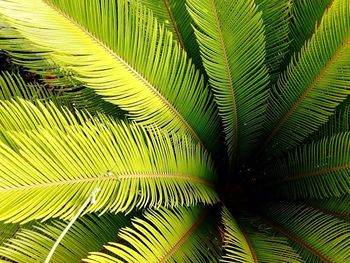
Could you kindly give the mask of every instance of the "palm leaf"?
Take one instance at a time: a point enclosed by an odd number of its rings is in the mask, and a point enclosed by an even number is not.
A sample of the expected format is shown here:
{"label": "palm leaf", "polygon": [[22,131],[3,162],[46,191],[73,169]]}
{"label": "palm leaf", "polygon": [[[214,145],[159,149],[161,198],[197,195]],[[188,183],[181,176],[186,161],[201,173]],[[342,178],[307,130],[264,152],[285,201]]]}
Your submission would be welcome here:
{"label": "palm leaf", "polygon": [[326,14],[323,19],[320,26],[315,33],[312,38],[304,47],[298,55],[296,60],[292,61],[288,68],[281,76],[271,95],[271,101],[268,112],[268,119],[266,123],[266,134],[269,134],[263,144],[261,149],[267,148],[265,152],[271,155],[277,155],[281,152],[293,146],[296,146],[328,120],[329,117],[333,114],[335,109],[350,93],[349,85],[350,75],[349,58],[350,60],[350,13],[348,1],[335,0],[332,6]]}
{"label": "palm leaf", "polygon": [[290,31],[290,24],[291,0],[274,1],[266,0],[255,0],[258,10],[262,12],[262,19],[264,23],[265,28],[266,42],[266,64],[269,70],[270,76],[270,84],[274,84],[277,80],[280,72],[283,67],[283,63],[286,55],[288,53],[288,49],[290,45],[289,35]]}
{"label": "palm leaf", "polygon": [[242,227],[239,225],[237,220],[232,216],[225,206],[222,211],[222,219],[224,227],[224,253],[222,257],[221,262],[236,262],[257,263],[258,261],[257,257],[256,252],[247,234]]}
{"label": "palm leaf", "polygon": [[314,1],[310,0],[292,0],[291,16],[290,27],[290,37],[291,41],[290,48],[290,55],[292,55],[300,52],[300,51],[306,42],[311,39],[316,30],[319,26],[323,16],[327,10],[332,4],[335,1],[331,0],[319,0],[315,3]]}
{"label": "palm leaf", "polygon": [[350,220],[350,197],[349,193],[339,197],[333,197],[325,199],[319,200],[321,199],[315,199],[307,200],[307,202],[308,206],[312,206],[312,207],[316,208],[326,214],[329,214],[342,219]]}
{"label": "palm leaf", "polygon": [[[181,131],[187,133],[199,143],[206,144],[210,150],[217,147],[216,140],[218,122],[214,105],[211,101],[209,91],[204,85],[203,78],[188,60],[186,55],[172,39],[172,35],[159,25],[156,19],[144,8],[138,4],[129,4],[127,0],[109,1],[70,1],[62,0],[49,4],[40,0],[22,2],[21,0],[13,1],[2,0],[0,4],[2,18],[18,31],[20,35],[12,33],[13,30],[4,30],[3,34],[6,39],[0,42],[0,46],[13,52],[9,53],[26,66],[33,69],[42,67],[44,61],[32,58],[42,56],[55,63],[85,85],[94,90],[107,101],[117,105],[129,113],[129,117],[146,125],[155,123],[167,131]],[[30,40],[32,45],[26,45],[26,39]],[[16,51],[21,50],[20,56]],[[88,11],[82,13],[83,9]]]}
{"label": "palm leaf", "polygon": [[[326,215],[319,211],[302,205],[288,204],[282,203],[267,207],[264,211],[268,218],[267,222],[283,234],[298,244],[306,253],[298,252],[304,257],[311,258],[313,259],[312,261],[309,260],[305,262],[346,262],[350,257],[350,226],[349,224],[330,215]],[[310,253],[314,255],[310,257]],[[319,260],[314,260],[316,258]]]}
{"label": "palm leaf", "polygon": [[266,87],[268,80],[268,73],[264,63],[265,53],[265,43],[263,23],[253,0],[218,1],[210,0],[187,0],[189,11],[197,26],[195,31],[200,47],[204,66],[210,79],[210,83],[213,88],[215,97],[224,126],[228,151],[231,162],[238,157],[244,157],[249,151],[255,141],[259,137],[265,110],[265,103],[267,98]]}
{"label": "palm leaf", "polygon": [[[59,246],[56,250],[50,262],[63,262],[70,263],[77,262],[88,255],[89,252],[98,251],[107,243],[112,241],[116,241],[118,230],[127,225],[127,217],[120,215],[106,214],[100,217],[92,214],[79,218],[61,241]],[[10,261],[19,263],[44,262],[51,248],[55,241],[67,224],[67,222],[60,220],[52,220],[46,223],[37,223],[30,229],[24,229],[17,233],[15,236],[0,247],[0,257]]]}
{"label": "palm leaf", "polygon": [[210,222],[208,208],[195,207],[193,208],[180,208],[173,210],[161,209],[154,211],[150,210],[146,212],[144,219],[136,218],[133,219],[132,227],[128,227],[121,230],[118,235],[122,239],[128,244],[112,243],[104,247],[113,254],[109,255],[102,253],[93,253],[84,261],[89,263],[116,262],[163,262],[217,262],[218,251],[210,237],[210,230],[213,226],[207,223]]}
{"label": "palm leaf", "polygon": [[165,27],[174,34],[175,39],[178,41],[182,49],[184,49],[190,58],[191,58],[198,69],[202,69],[203,65],[201,60],[198,43],[194,41],[195,37],[194,31],[192,27],[193,21],[186,9],[186,0],[138,0],[147,7],[153,12],[158,21],[164,23]]}
{"label": "palm leaf", "polygon": [[294,151],[292,151],[286,156],[276,161],[267,171],[267,175],[276,175],[268,180],[273,181],[267,185],[272,188],[275,193],[292,198],[322,198],[336,196],[338,197],[346,193],[350,193],[350,132],[340,133],[340,134],[317,141],[298,148]]}
{"label": "palm leaf", "polygon": [[[200,202],[212,204],[218,200],[214,190],[215,173],[211,162],[206,153],[196,146],[186,137],[179,135],[163,134],[156,130],[152,134],[135,124],[116,123],[106,119],[99,122],[88,122],[82,125],[58,126],[59,121],[54,122],[51,129],[44,125],[33,130],[28,130],[21,132],[14,130],[1,130],[4,134],[12,140],[12,144],[0,143],[0,150],[2,157],[0,161],[0,219],[14,222],[53,217],[71,218],[86,199],[96,187],[101,190],[97,195],[97,203],[86,208],[86,212],[99,211],[103,213],[108,210],[116,212],[129,211],[134,208],[165,206],[188,205]],[[36,106],[27,102],[22,104],[28,108]],[[57,112],[52,105],[46,113]],[[38,110],[32,112],[34,119],[41,115],[34,115]],[[56,118],[53,113],[51,118]]]}

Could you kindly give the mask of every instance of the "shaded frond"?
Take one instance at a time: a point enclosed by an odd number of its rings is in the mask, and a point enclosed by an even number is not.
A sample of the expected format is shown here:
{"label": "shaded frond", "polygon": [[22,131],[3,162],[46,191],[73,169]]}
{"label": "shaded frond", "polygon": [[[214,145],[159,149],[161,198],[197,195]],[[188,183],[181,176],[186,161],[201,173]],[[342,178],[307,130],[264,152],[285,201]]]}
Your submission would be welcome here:
{"label": "shaded frond", "polygon": [[322,198],[342,195],[346,193],[350,193],[350,132],[346,132],[314,142],[307,144],[292,151],[285,157],[283,157],[274,162],[267,171],[267,174],[273,176],[267,179],[271,181],[268,185],[272,191],[284,196],[291,198]]}
{"label": "shaded frond", "polygon": [[270,76],[270,85],[276,82],[281,70],[283,67],[283,63],[289,47],[290,43],[289,37],[290,29],[290,24],[291,0],[272,1],[270,0],[255,0],[258,10],[262,12],[262,18],[264,25],[265,29],[266,43],[266,64],[269,70]]}
{"label": "shaded frond", "polygon": [[[92,214],[80,218],[76,221],[61,241],[50,261],[60,263],[74,263],[86,257],[89,252],[98,251],[104,247],[102,246],[110,242],[116,242],[118,230],[127,225],[127,217],[120,215],[106,214],[100,217]],[[30,229],[25,229],[19,232],[15,236],[0,247],[0,256],[6,260],[19,263],[44,262],[51,248],[56,240],[68,223],[68,222],[60,220],[52,220],[45,223],[37,223]]]}
{"label": "shaded frond", "polygon": [[199,207],[187,208],[182,207],[172,210],[165,209],[153,210],[149,210],[145,213],[144,218],[134,218],[132,221],[132,227],[123,228],[117,235],[126,242],[122,243],[111,243],[104,247],[113,254],[109,255],[102,253],[92,253],[84,261],[89,263],[126,262],[132,262],[136,263],[143,262],[158,262],[162,263],[169,262],[216,262],[218,257],[218,249],[214,244],[210,237],[213,226],[209,213],[210,208],[203,208]]}
{"label": "shaded frond", "polygon": [[330,214],[336,217],[338,217],[342,219],[350,220],[350,194],[346,194],[339,197],[333,197],[325,199],[314,199],[308,200],[306,201],[307,205],[311,206],[320,210],[326,214]]}
{"label": "shaded frond", "polygon": [[[104,212],[108,210],[116,212],[129,211],[134,208],[182,205],[191,205],[200,202],[212,204],[218,200],[214,188],[215,174],[211,160],[206,153],[185,136],[168,134],[164,134],[157,130],[152,133],[135,124],[117,123],[106,119],[99,122],[92,122],[81,125],[57,126],[58,121],[50,128],[45,126],[23,132],[12,130],[1,131],[14,142],[10,145],[0,142],[0,207],[0,220],[5,220],[13,222],[59,216],[70,219],[95,188],[101,189],[97,196],[97,202],[87,208],[86,212],[97,211]],[[25,101],[24,106],[35,108],[33,104]],[[55,119],[55,115],[49,116]]]}
{"label": "shaded frond", "polygon": [[247,235],[238,223],[233,217],[230,213],[227,208],[223,207],[222,214],[222,219],[224,227],[224,244],[223,248],[224,250],[221,262],[236,262],[257,263],[258,261],[255,250],[252,246],[251,241]]}
{"label": "shaded frond", "polygon": [[228,151],[231,161],[235,162],[237,157],[245,157],[249,150],[260,135],[261,128],[265,110],[267,97],[266,86],[268,82],[268,71],[265,65],[265,45],[264,28],[261,16],[252,0],[217,1],[211,0],[187,0],[189,11],[196,25],[195,33],[200,46],[204,66],[209,77],[210,83],[214,91],[215,99],[218,105],[220,115],[223,121]]}
{"label": "shaded frond", "polygon": [[323,16],[328,7],[330,7],[334,0],[319,0],[316,2],[313,0],[292,0],[291,16],[290,25],[290,41],[291,39],[290,48],[290,56],[299,52],[307,41],[310,40],[313,35],[320,24]]}
{"label": "shaded frond", "polygon": [[[108,1],[75,1],[61,0],[44,2],[40,0],[26,1],[19,0],[15,1],[1,0],[0,5],[0,15],[9,25],[17,30],[15,35],[11,30],[0,30],[4,40],[0,42],[0,47],[4,48],[22,64],[33,69],[42,67],[43,60],[35,60],[39,55],[56,64],[106,100],[118,106],[129,113],[129,117],[146,125],[155,124],[170,132],[180,131],[189,134],[196,142],[204,144],[211,149],[217,147],[216,143],[218,123],[215,106],[200,74],[188,60],[186,55],[172,39],[172,35],[162,27],[147,9],[136,3],[130,4],[128,0]],[[27,46],[28,39],[33,45]]]}
{"label": "shaded frond", "polygon": [[349,64],[350,58],[350,5],[349,0],[335,0],[332,6],[328,11],[322,20],[321,24],[310,41],[306,44],[298,55],[296,59],[292,61],[288,68],[280,77],[275,87],[272,92],[268,113],[268,118],[265,126],[267,135],[261,148],[264,149],[267,145],[266,155],[276,155],[289,148],[297,145],[324,124],[334,112],[336,107],[350,94],[350,68]]}
{"label": "shaded frond", "polygon": [[[317,257],[319,261],[305,261],[308,262],[326,262],[330,263],[335,262],[346,262],[350,257],[350,224],[336,218],[330,215],[326,215],[315,209],[309,208],[302,205],[286,204],[281,203],[267,207],[264,212],[270,220],[269,223],[277,230],[295,242],[305,250]],[[303,257],[304,255],[298,251]]]}

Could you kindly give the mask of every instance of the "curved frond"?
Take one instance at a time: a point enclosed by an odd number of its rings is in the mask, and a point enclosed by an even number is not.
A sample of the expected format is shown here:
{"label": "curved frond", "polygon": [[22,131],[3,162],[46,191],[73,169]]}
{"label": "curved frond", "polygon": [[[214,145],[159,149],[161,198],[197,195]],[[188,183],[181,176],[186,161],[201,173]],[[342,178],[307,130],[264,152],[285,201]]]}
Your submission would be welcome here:
{"label": "curved frond", "polygon": [[[170,132],[180,131],[189,134],[197,143],[201,143],[212,149],[217,148],[216,139],[218,135],[218,120],[216,114],[215,106],[200,74],[188,60],[186,55],[172,39],[172,35],[162,27],[147,9],[136,3],[127,0],[109,1],[87,1],[83,0],[75,1],[66,0],[48,1],[37,0],[27,1],[18,0],[14,1],[2,0],[0,4],[0,15],[10,26],[15,28],[20,34],[12,34],[12,30],[6,30],[2,33],[4,40],[0,42],[0,46],[10,51],[12,56],[27,67],[34,69],[42,66],[43,62],[32,59],[40,55],[72,74],[74,78],[93,90],[107,101],[113,103],[129,113],[129,117],[146,125],[155,124]],[[31,46],[26,45],[25,38],[31,42]],[[18,50],[22,51],[18,56]],[[31,59],[31,63],[26,62]]]}
{"label": "curved frond", "polygon": [[222,219],[224,227],[224,253],[222,257],[221,262],[228,262],[257,263],[258,261],[255,250],[252,246],[252,244],[249,238],[246,233],[237,222],[230,213],[227,208],[223,207],[222,214]]}
{"label": "curved frond", "polygon": [[[45,126],[23,132],[12,130],[1,131],[14,142],[10,145],[0,142],[0,206],[0,219],[14,222],[59,216],[65,218],[70,218],[96,187],[101,190],[97,195],[97,203],[89,206],[86,212],[97,211],[104,212],[108,210],[116,212],[129,211],[134,208],[165,206],[190,205],[200,202],[212,204],[218,200],[214,188],[215,174],[212,163],[207,154],[185,136],[168,134],[164,134],[156,129],[152,134],[135,124],[117,123],[107,120],[94,123],[93,122],[82,125],[56,126],[58,122],[54,123],[51,128]],[[35,108],[33,104],[25,101],[24,106]]]}
{"label": "curved frond", "polygon": [[[335,262],[346,262],[350,257],[350,224],[329,215],[326,215],[319,211],[302,205],[286,204],[281,203],[267,207],[264,212],[268,217],[269,224],[270,224],[277,230],[295,242],[296,242],[305,250],[317,257],[319,262],[326,262],[330,263]],[[309,262],[318,262],[316,261],[306,261]]]}
{"label": "curved frond", "polygon": [[[120,215],[106,214],[100,217],[92,214],[78,219],[72,227],[61,241],[50,261],[53,263],[74,263],[86,257],[89,252],[98,251],[108,242],[117,241],[117,234],[119,229],[127,225],[127,217]],[[0,247],[0,258],[13,262],[22,263],[44,262],[51,248],[56,240],[68,223],[61,220],[52,220],[45,223],[37,223],[30,229],[24,229],[16,234],[15,236]]]}
{"label": "curved frond", "polygon": [[244,157],[259,136],[266,107],[266,101],[267,97],[266,86],[268,82],[268,73],[264,63],[265,57],[265,46],[264,29],[260,14],[252,0],[217,1],[213,0],[187,0],[189,11],[196,25],[195,33],[200,46],[203,63],[209,78],[224,126],[228,151],[231,162],[235,162],[237,157]]}
{"label": "curved frond", "polygon": [[319,26],[324,15],[326,11],[331,5],[335,0],[318,0],[317,3],[313,0],[292,0],[291,16],[290,27],[290,37],[291,41],[290,46],[290,55],[296,54],[301,50],[304,45],[312,36],[315,31]]}
{"label": "curved frond", "polygon": [[269,70],[270,76],[270,85],[275,83],[277,80],[283,65],[284,60],[289,48],[290,44],[289,36],[290,30],[290,24],[291,0],[282,0],[278,1],[264,0],[255,0],[258,10],[262,12],[262,18],[264,25],[265,29],[266,41],[266,64]]}
{"label": "curved frond", "polygon": [[302,147],[300,147],[290,153],[285,157],[279,159],[267,170],[267,174],[276,176],[270,178],[271,182],[267,185],[272,188],[275,193],[292,198],[322,198],[342,195],[350,192],[350,132],[345,132],[317,142],[313,142]]}
{"label": "curved frond", "polygon": [[307,200],[306,202],[308,206],[311,206],[320,210],[325,214],[329,214],[342,219],[350,220],[350,194],[345,194],[345,195],[338,197],[333,197],[325,199],[315,199]]}
{"label": "curved frond", "polygon": [[335,0],[333,4],[324,17],[319,27],[311,39],[304,47],[295,60],[292,61],[288,68],[280,78],[273,90],[268,112],[268,119],[266,123],[266,134],[269,134],[262,145],[261,150],[268,146],[265,154],[276,155],[291,147],[296,146],[327,121],[334,112],[336,107],[350,95],[350,69],[349,65],[350,55],[350,17],[349,0]]}
{"label": "curved frond", "polygon": [[153,211],[149,209],[145,214],[144,219],[136,218],[133,219],[132,227],[123,228],[117,235],[126,242],[122,243],[111,243],[104,248],[113,253],[109,255],[104,253],[92,253],[84,261],[89,263],[116,262],[132,262],[136,263],[143,262],[158,262],[162,263],[169,262],[217,262],[218,250],[210,238],[210,231],[213,225],[208,223],[210,221],[208,208],[195,207],[193,208],[186,208],[182,207],[173,210],[163,209]]}

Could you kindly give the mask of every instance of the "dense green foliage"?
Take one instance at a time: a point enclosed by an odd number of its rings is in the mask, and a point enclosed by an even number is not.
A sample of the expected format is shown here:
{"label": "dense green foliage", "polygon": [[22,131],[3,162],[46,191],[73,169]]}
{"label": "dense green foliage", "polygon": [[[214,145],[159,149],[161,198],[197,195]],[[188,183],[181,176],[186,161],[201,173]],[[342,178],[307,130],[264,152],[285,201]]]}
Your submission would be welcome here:
{"label": "dense green foliage", "polygon": [[3,62],[0,75],[0,262],[80,262],[99,263],[122,262],[240,262],[245,263],[350,262],[350,0],[0,0],[0,49]]}

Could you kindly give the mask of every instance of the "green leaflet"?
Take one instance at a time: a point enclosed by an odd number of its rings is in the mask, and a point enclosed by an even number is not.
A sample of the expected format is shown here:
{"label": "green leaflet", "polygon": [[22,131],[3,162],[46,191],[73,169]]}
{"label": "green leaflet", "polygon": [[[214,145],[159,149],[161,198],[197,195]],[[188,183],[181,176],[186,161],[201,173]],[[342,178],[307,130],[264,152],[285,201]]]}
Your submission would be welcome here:
{"label": "green leaflet", "polygon": [[191,58],[198,69],[202,69],[203,67],[200,55],[198,43],[195,40],[195,36],[194,31],[192,25],[193,21],[186,9],[186,0],[138,0],[147,7],[153,12],[155,17],[166,26],[166,28],[174,34],[174,38],[178,41],[182,49],[184,49],[190,58]]}
{"label": "green leaflet", "polygon": [[290,31],[290,14],[292,7],[291,0],[272,1],[270,0],[255,0],[258,10],[262,12],[262,18],[264,25],[265,29],[266,41],[266,64],[269,70],[270,76],[270,85],[276,83],[281,70],[283,68],[283,64],[285,56],[288,52],[288,49],[290,45],[289,35]]}
{"label": "green leaflet", "polygon": [[268,179],[272,182],[267,185],[279,196],[280,195],[295,199],[298,198],[314,198],[337,197],[350,192],[350,132],[344,132],[331,137],[327,137],[319,141],[313,142],[300,147],[295,150],[290,152],[287,156],[279,159],[268,168],[266,176],[274,175],[274,177]]}
{"label": "green leaflet", "polygon": [[239,158],[243,158],[247,155],[259,136],[266,107],[267,94],[266,89],[268,82],[268,71],[265,65],[265,40],[263,23],[255,5],[251,0],[218,1],[212,0],[187,0],[189,11],[196,25],[195,33],[200,46],[203,63],[211,84],[223,123],[229,157],[233,165]]}
{"label": "green leaflet", "polygon": [[322,18],[324,14],[328,7],[330,7],[334,0],[317,0],[317,3],[313,0],[292,0],[291,3],[292,8],[291,8],[290,35],[291,42],[290,45],[290,55],[292,55],[300,52],[305,43],[311,38],[316,29],[320,24]]}
{"label": "green leaflet", "polygon": [[211,221],[208,209],[199,207],[187,208],[182,207],[172,210],[164,209],[154,210],[149,210],[144,214],[144,219],[136,218],[132,219],[132,227],[128,227],[121,230],[117,235],[127,243],[112,243],[104,247],[112,254],[100,253],[93,253],[84,261],[89,263],[120,262],[132,262],[136,263],[143,262],[159,262],[163,263],[168,262],[216,262],[218,257],[218,249],[211,239],[211,225],[207,223]]}
{"label": "green leaflet", "polygon": [[349,224],[330,215],[326,215],[317,210],[300,205],[279,203],[278,204],[265,207],[264,212],[271,221],[274,227],[276,227],[290,238],[301,245],[307,250],[319,258],[320,262],[346,262],[350,256],[350,226]]}
{"label": "green leaflet", "polygon": [[335,109],[350,93],[349,85],[350,77],[350,69],[349,65],[350,53],[350,17],[349,0],[335,0],[332,6],[325,15],[319,27],[311,39],[304,47],[295,59],[289,64],[288,68],[280,77],[276,85],[272,91],[268,112],[268,116],[265,127],[266,133],[266,138],[261,148],[261,153],[264,148],[266,155],[278,155],[291,147],[296,146],[327,121],[329,117],[333,114]]}
{"label": "green leaflet", "polygon": [[[97,202],[87,208],[86,212],[98,211],[102,213],[108,210],[116,212],[130,211],[135,208],[166,206],[189,205],[199,203],[211,204],[219,200],[213,188],[215,173],[211,162],[206,153],[196,146],[186,137],[179,135],[163,134],[156,128],[152,134],[135,124],[116,123],[107,119],[103,121],[87,123],[82,125],[58,126],[56,121],[50,128],[46,124],[36,129],[19,132],[15,130],[3,130],[4,134],[13,141],[11,145],[0,142],[0,153],[2,157],[0,164],[0,219],[12,222],[27,221],[34,219],[56,217],[71,218],[86,199],[96,187],[101,190],[97,195]],[[26,102],[27,108],[35,105]]]}
{"label": "green leaflet", "polygon": [[[10,49],[19,62],[29,66],[25,58],[32,59],[35,52],[53,62],[108,101],[118,106],[129,113],[129,117],[146,125],[156,124],[165,131],[172,132],[180,131],[189,134],[197,143],[204,144],[212,151],[217,147],[216,139],[218,135],[218,121],[214,105],[210,98],[209,90],[204,85],[203,78],[188,60],[186,55],[172,39],[172,35],[167,32],[147,10],[137,3],[129,4],[127,0],[109,1],[87,1],[83,0],[75,1],[60,0],[48,5],[41,0],[25,1],[0,1],[1,16],[21,34],[13,34],[11,30],[2,32],[7,37],[4,41],[0,41],[0,45]],[[35,69],[42,66],[43,62],[40,60],[29,68]],[[22,45],[26,43],[23,37],[31,41],[32,46]],[[23,52],[18,57],[14,51],[19,49]],[[41,27],[44,22],[46,27]]]}
{"label": "green leaflet", "polygon": [[[52,257],[50,262],[64,263],[77,262],[89,254],[89,252],[98,251],[108,242],[112,241],[117,242],[117,234],[119,229],[126,226],[128,218],[121,215],[106,214],[100,217],[93,215],[87,215],[77,220],[63,239]],[[44,262],[52,246],[57,238],[68,223],[67,221],[57,220],[53,220],[43,223],[35,223],[31,229],[24,229],[17,233],[15,236],[0,247],[0,257],[9,260],[19,263]]]}

